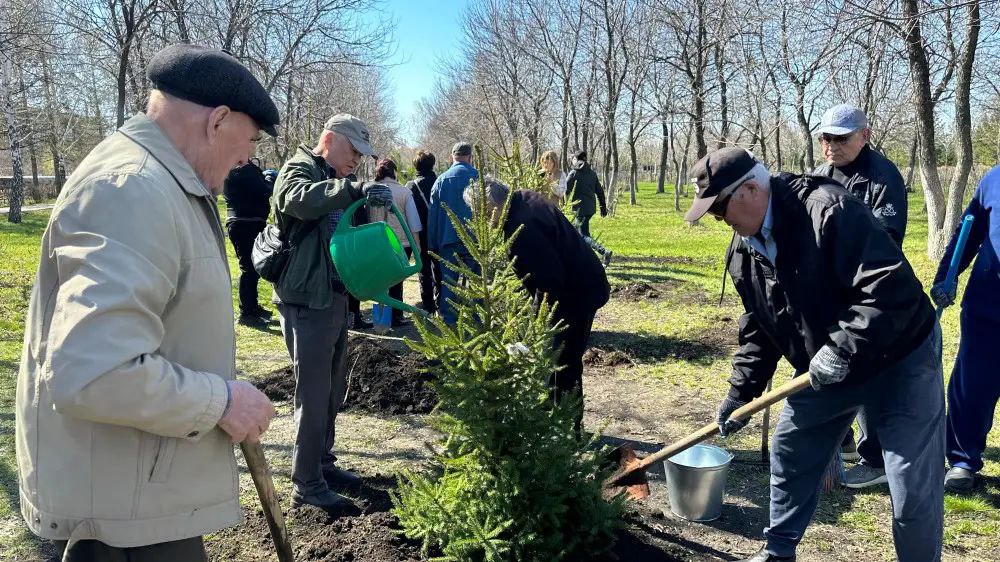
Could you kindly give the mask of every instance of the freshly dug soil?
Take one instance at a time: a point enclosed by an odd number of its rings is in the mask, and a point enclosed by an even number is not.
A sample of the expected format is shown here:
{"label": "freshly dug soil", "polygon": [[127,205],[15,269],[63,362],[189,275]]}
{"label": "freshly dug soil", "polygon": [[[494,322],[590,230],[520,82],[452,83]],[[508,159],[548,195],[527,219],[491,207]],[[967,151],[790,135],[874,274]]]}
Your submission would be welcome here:
{"label": "freshly dug soil", "polygon": [[[389,511],[392,505],[388,491],[395,488],[395,480],[384,475],[365,477],[361,489],[345,493],[355,502],[359,510],[352,514],[331,515],[317,508],[305,506],[288,510],[286,520],[295,560],[299,562],[425,562],[425,558],[421,556],[418,542],[409,540],[399,533],[400,527],[395,517]],[[274,548],[265,519],[259,508],[248,512],[243,527],[222,532],[218,540],[211,541],[208,546],[210,559],[220,561],[259,562],[275,560]],[[251,545],[232,536],[238,534],[242,537],[255,537]]]}
{"label": "freshly dug soil", "polygon": [[635,362],[625,353],[619,350],[613,349],[607,350],[596,347],[590,347],[584,354],[582,359],[586,366],[602,367],[634,366]]}
{"label": "freshly dug soil", "polygon": [[[344,409],[354,408],[371,412],[389,414],[428,413],[437,402],[435,392],[427,384],[433,376],[425,371],[426,360],[418,354],[412,352],[401,356],[370,338],[362,337],[351,337],[348,344],[347,366],[349,379],[348,393]],[[286,367],[269,373],[253,383],[270,398],[279,401],[291,399],[294,395],[295,383],[291,367]]]}
{"label": "freshly dug soil", "polygon": [[[391,479],[377,477],[367,481],[360,491],[349,494],[362,510],[360,514],[333,516],[310,506],[293,509],[288,512],[290,539],[297,562],[428,562],[420,553],[420,544],[403,536],[398,521],[389,511],[392,506],[387,492],[395,486]],[[594,558],[589,562],[698,562],[717,559],[678,544],[684,541],[647,514],[626,513],[624,528],[617,533],[615,544],[609,552]],[[210,559],[246,562],[273,560],[273,546],[263,514],[258,509],[248,514],[243,528],[228,531],[223,534],[238,532],[243,536],[256,537],[251,544],[240,544],[228,536],[209,544]]]}
{"label": "freshly dug soil", "polygon": [[657,299],[661,297],[661,290],[648,283],[642,281],[638,281],[622,285],[618,285],[612,288],[611,294],[620,299],[626,299],[630,300],[639,299]]}

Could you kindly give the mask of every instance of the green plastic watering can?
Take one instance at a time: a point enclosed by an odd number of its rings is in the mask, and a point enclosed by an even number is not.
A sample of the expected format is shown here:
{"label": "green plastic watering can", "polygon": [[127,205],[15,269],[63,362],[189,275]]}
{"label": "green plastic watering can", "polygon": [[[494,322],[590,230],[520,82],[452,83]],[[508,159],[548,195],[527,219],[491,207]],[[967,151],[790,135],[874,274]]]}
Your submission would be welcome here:
{"label": "green plastic watering can", "polygon": [[[413,254],[415,263],[411,265],[399,240],[389,225],[383,221],[365,224],[357,227],[351,226],[351,218],[360,206],[366,203],[367,198],[362,198],[353,203],[345,212],[331,238],[330,247],[331,257],[343,284],[352,295],[359,300],[371,300],[404,311],[420,314],[425,312],[388,295],[388,289],[422,269],[422,263],[418,251]],[[402,226],[412,249],[418,247],[405,219],[396,206],[392,204],[392,210]]]}

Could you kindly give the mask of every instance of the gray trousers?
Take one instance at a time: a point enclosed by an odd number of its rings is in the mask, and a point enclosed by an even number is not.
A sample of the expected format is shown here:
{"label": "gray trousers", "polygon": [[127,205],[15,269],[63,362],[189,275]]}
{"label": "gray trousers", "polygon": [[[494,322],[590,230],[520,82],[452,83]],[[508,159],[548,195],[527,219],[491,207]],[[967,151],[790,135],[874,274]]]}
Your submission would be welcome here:
{"label": "gray trousers", "polygon": [[938,561],[941,554],[943,526],[944,424],[944,400],[941,364],[937,353],[940,330],[936,326],[934,331],[915,351],[882,374],[861,385],[835,385],[815,391],[810,388],[789,397],[777,424],[771,450],[770,525],[765,531],[768,552],[780,556],[793,555],[816,509],[820,480],[859,408],[864,407],[870,423],[877,429],[882,446],[893,511],[893,535],[897,558],[901,562]]}
{"label": "gray trousers", "polygon": [[277,306],[285,342],[292,360],[296,383],[294,397],[294,417],[297,427],[293,452],[292,479],[295,489],[301,494],[313,494],[322,492],[328,488],[322,470],[333,466],[335,457],[333,453],[336,417],[345,397],[346,383],[347,327],[348,295],[335,295],[333,307],[318,310],[284,303]]}

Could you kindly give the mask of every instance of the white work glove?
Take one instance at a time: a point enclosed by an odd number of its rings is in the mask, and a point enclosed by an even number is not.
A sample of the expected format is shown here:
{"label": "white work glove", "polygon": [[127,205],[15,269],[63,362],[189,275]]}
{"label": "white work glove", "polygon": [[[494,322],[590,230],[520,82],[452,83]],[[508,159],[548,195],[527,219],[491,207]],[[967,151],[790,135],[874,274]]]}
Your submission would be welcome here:
{"label": "white work glove", "polygon": [[229,402],[225,412],[217,425],[229,435],[234,443],[251,442],[258,442],[262,434],[268,429],[270,421],[276,413],[274,408],[267,396],[251,384],[244,381],[230,380],[226,382],[229,392]]}
{"label": "white work glove", "polygon": [[846,360],[841,357],[828,345],[824,345],[814,356],[810,361],[809,374],[811,386],[816,390],[820,390],[821,386],[838,383],[844,380],[849,371],[848,364]]}

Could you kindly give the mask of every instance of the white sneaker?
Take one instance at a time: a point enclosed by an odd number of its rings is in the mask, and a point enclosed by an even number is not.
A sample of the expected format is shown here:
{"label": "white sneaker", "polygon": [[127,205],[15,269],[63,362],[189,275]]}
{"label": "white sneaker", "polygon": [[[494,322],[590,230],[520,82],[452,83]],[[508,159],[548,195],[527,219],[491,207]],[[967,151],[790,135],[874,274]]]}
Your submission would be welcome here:
{"label": "white sneaker", "polygon": [[887,477],[884,469],[873,467],[863,463],[859,463],[846,471],[843,485],[849,488],[856,489],[887,483]]}

